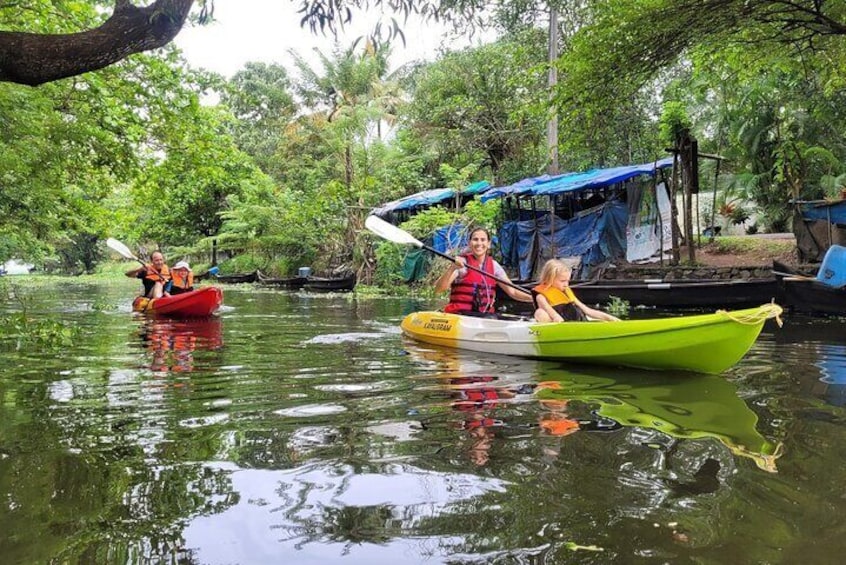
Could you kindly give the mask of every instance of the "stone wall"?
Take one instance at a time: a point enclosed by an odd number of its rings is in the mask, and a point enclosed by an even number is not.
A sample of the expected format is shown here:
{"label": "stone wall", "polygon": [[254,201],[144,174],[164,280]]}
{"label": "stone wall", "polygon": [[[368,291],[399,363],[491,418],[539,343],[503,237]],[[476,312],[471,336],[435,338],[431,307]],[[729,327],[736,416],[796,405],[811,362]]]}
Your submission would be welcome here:
{"label": "stone wall", "polygon": [[605,279],[627,280],[660,279],[667,281],[698,279],[710,280],[751,279],[762,279],[773,278],[772,266],[746,266],[724,267],[694,266],[629,265],[604,270],[600,278]]}

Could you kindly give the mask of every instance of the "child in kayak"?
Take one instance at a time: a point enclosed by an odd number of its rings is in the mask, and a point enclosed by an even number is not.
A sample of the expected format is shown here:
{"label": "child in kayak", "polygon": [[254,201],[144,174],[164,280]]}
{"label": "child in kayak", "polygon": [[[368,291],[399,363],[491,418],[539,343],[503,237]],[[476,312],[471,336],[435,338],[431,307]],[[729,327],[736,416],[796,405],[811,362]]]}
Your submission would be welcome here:
{"label": "child in kayak", "polygon": [[178,261],[171,269],[171,281],[167,288],[167,292],[171,295],[177,295],[194,290],[193,287],[193,274],[189,264],[185,261]]}
{"label": "child in kayak", "polygon": [[606,321],[620,321],[617,317],[589,307],[582,303],[575,295],[569,285],[571,274],[571,268],[561,260],[551,259],[545,263],[541,272],[539,284],[533,289],[537,307],[534,316],[538,322],[584,321],[588,318]]}

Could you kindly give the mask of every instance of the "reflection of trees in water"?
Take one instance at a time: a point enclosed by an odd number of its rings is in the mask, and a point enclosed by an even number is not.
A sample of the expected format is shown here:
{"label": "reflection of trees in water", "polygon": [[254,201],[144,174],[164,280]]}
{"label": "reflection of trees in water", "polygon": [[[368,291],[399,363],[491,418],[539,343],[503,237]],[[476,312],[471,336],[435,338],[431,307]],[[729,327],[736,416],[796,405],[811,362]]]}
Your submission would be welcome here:
{"label": "reflection of trees in water", "polygon": [[290,536],[288,540],[300,539],[295,546],[298,550],[308,543],[321,542],[331,542],[342,543],[346,546],[342,554],[347,554],[353,545],[365,543],[381,544],[386,543],[398,536],[407,534],[390,506],[381,505],[364,507],[356,506],[332,507],[321,507],[321,512],[295,528],[286,528]]}
{"label": "reflection of trees in water", "polygon": [[[177,560],[190,563],[191,559],[182,548],[181,531],[190,516],[218,512],[237,503],[238,495],[233,492],[228,473],[197,464],[184,465],[149,459],[134,441],[118,429],[110,430],[100,422],[86,421],[87,426],[79,426],[75,433],[89,435],[98,433],[111,436],[114,447],[85,450],[82,454],[69,452],[65,444],[68,433],[54,420],[43,418],[18,426],[15,432],[27,436],[27,449],[0,459],[0,492],[7,493],[8,520],[0,518],[0,553],[6,563],[70,562],[75,563],[156,562]],[[40,543],[15,546],[15,539],[38,539]]]}

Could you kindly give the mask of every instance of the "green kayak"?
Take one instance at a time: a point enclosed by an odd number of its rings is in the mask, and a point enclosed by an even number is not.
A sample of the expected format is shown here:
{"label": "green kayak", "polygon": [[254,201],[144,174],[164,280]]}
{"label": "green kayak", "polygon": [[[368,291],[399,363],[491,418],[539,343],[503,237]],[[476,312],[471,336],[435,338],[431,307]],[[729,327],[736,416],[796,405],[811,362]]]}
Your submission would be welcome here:
{"label": "green kayak", "polygon": [[410,314],[402,321],[401,328],[407,336],[425,343],[486,353],[511,355],[530,358],[560,360],[582,363],[655,369],[672,369],[717,374],[736,364],[749,350],[757,338],[766,320],[780,316],[783,308],[773,303],[755,308],[731,311],[718,311],[712,314],[614,322],[584,322],[538,323],[533,321],[492,319],[428,311]]}

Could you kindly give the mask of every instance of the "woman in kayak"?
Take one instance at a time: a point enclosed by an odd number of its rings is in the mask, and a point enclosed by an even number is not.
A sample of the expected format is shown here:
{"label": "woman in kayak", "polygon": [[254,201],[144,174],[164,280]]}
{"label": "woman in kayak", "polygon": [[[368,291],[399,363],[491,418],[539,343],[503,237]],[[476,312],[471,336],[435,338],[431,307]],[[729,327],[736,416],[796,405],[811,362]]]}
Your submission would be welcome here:
{"label": "woman in kayak", "polygon": [[[525,302],[532,302],[532,297],[527,293],[519,291],[505,283],[496,280],[511,282],[501,265],[488,255],[491,243],[488,231],[483,228],[475,228],[469,233],[469,253],[455,257],[455,261],[436,282],[435,288],[436,294],[450,289],[449,303],[444,307],[444,312],[466,314],[495,314],[496,284],[514,300]],[[483,270],[486,276],[467,267],[468,266]]]}
{"label": "woman in kayak", "polygon": [[534,315],[535,319],[540,322],[585,321],[588,317],[595,320],[614,321],[620,321],[617,317],[589,307],[582,303],[575,295],[569,285],[571,274],[571,268],[562,261],[557,259],[550,259],[545,264],[541,272],[539,284],[532,290],[535,294],[537,309]]}
{"label": "woman in kayak", "polygon": [[124,274],[128,277],[141,279],[144,286],[144,296],[148,298],[159,298],[163,296],[164,292],[164,286],[170,279],[170,274],[162,253],[158,251],[154,251],[151,256],[151,263],[128,271]]}

